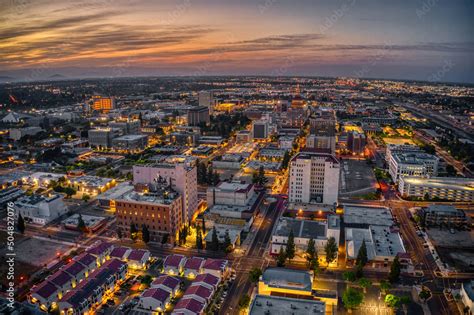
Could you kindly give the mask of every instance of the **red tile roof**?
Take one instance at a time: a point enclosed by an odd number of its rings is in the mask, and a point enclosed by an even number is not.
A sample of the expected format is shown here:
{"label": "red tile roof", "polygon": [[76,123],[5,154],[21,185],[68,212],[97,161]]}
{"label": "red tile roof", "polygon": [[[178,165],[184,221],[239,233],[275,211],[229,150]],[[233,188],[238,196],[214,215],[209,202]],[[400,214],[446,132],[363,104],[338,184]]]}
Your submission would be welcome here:
{"label": "red tile roof", "polygon": [[202,268],[204,269],[217,270],[223,270],[226,265],[227,265],[228,261],[223,259],[209,259],[211,258],[207,259]]}
{"label": "red tile roof", "polygon": [[58,288],[53,284],[48,281],[44,281],[39,285],[37,286],[32,289],[32,294],[36,293],[38,295],[46,299],[47,299],[58,291]]}
{"label": "red tile roof", "polygon": [[183,298],[179,300],[174,309],[176,311],[172,313],[174,314],[178,314],[180,310],[187,310],[196,314],[200,314],[203,310],[204,308],[204,304],[193,298],[187,298],[183,297]]}
{"label": "red tile roof", "polygon": [[202,282],[210,285],[214,287],[217,287],[218,283],[219,285],[220,280],[219,278],[211,274],[205,273],[206,274],[201,274],[196,277],[193,282],[193,283]]}
{"label": "red tile roof", "polygon": [[124,247],[117,247],[113,249],[110,255],[111,257],[115,257],[121,259],[125,258],[124,257],[124,256],[129,249],[130,248]]}
{"label": "red tile roof", "polygon": [[212,290],[208,289],[208,288],[198,284],[196,285],[191,285],[185,292],[183,296],[184,298],[190,295],[196,295],[206,300],[209,300],[213,293]]}
{"label": "red tile roof", "polygon": [[68,282],[71,281],[72,277],[68,274],[67,273],[62,271],[63,270],[59,270],[47,278],[48,281],[60,287],[61,287]]}
{"label": "red tile roof", "polygon": [[158,277],[151,283],[151,286],[154,286],[163,285],[173,290],[179,285],[181,281],[177,278],[167,275],[162,275]]}
{"label": "red tile roof", "polygon": [[161,302],[163,305],[170,296],[170,293],[160,288],[150,288],[152,289],[147,289],[142,295],[142,297],[150,297]]}
{"label": "red tile roof", "polygon": [[200,257],[194,257],[187,259],[187,260],[184,266],[185,269],[199,270],[205,259]]}
{"label": "red tile roof", "polygon": [[144,250],[138,249],[139,250],[134,249],[129,255],[127,258],[128,260],[137,261],[141,261],[143,257],[144,257],[147,252],[148,251]]}
{"label": "red tile roof", "polygon": [[168,267],[178,267],[183,259],[185,259],[185,256],[181,255],[168,255],[165,260],[163,264],[165,268]]}

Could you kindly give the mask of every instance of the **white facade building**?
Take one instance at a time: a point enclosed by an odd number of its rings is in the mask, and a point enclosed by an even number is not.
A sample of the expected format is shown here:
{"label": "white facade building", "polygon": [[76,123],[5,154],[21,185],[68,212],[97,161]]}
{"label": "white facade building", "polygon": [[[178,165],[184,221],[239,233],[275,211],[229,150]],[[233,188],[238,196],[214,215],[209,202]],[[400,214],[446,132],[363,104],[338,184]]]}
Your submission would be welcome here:
{"label": "white facade building", "polygon": [[174,163],[171,161],[165,163],[161,163],[148,165],[133,165],[133,184],[153,184],[159,176],[169,181],[170,181],[173,189],[182,195],[183,203],[183,219],[186,222],[190,221],[198,206],[197,183],[197,169],[194,163],[180,160],[174,160]]}
{"label": "white facade building", "polygon": [[408,176],[400,177],[398,188],[401,195],[407,197],[423,197],[427,194],[430,199],[437,198],[445,200],[468,202],[474,202],[474,180],[469,178],[453,178],[443,177],[423,178]]}
{"label": "white facade building", "polygon": [[294,203],[317,203],[321,204],[332,205],[337,202],[339,186],[340,164],[333,154],[321,152],[311,152],[302,152],[297,155],[291,160],[290,165],[289,194],[289,202]]}
{"label": "white facade building", "polygon": [[437,176],[438,172],[438,167],[439,159],[437,156],[425,153],[419,152],[414,152],[408,153],[398,153],[392,154],[389,163],[389,173],[395,183],[399,182],[401,176],[428,177]]}
{"label": "white facade building", "polygon": [[25,196],[14,202],[15,214],[17,218],[20,213],[26,222],[30,222],[41,225],[44,225],[56,218],[67,212],[67,208],[63,201],[62,195],[54,194],[56,195],[47,196],[39,195]]}
{"label": "white facade building", "polygon": [[272,240],[270,253],[273,255],[278,255],[281,247],[286,248],[290,231],[293,231],[296,253],[302,257],[307,248],[308,241],[312,238],[315,242],[316,249],[320,258],[324,256],[324,248],[326,245],[329,238],[333,237],[338,245],[339,244],[340,232],[340,220],[338,216],[334,215],[329,215],[325,221],[304,220],[291,218],[281,218],[273,235],[272,236]]}

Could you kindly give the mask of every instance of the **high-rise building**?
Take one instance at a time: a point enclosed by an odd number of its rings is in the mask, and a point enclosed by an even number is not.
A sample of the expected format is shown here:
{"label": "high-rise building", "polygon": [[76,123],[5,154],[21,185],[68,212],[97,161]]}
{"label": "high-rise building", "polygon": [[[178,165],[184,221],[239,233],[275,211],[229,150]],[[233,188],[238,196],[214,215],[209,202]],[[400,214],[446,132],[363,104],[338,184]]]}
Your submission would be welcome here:
{"label": "high-rise building", "polygon": [[209,108],[204,106],[195,106],[188,109],[187,116],[188,125],[191,126],[197,126],[203,123],[206,124],[210,124]]}
{"label": "high-rise building", "polygon": [[101,149],[110,148],[112,145],[112,140],[117,137],[121,136],[124,132],[118,128],[98,128],[94,129],[88,130],[88,134],[89,146]]}
{"label": "high-rise building", "polygon": [[160,163],[145,165],[133,165],[133,184],[152,184],[160,177],[165,179],[171,183],[172,188],[182,195],[183,211],[183,222],[189,222],[192,218],[198,206],[197,185],[197,169],[195,164],[195,160],[188,160],[178,157],[172,157],[165,161]]}
{"label": "high-rise building", "polygon": [[212,115],[214,111],[214,95],[212,91],[200,91],[198,97],[199,106],[204,106],[208,108],[209,110],[209,114],[211,114]]}
{"label": "high-rise building", "polygon": [[322,134],[328,136],[335,136],[335,129],[336,123],[335,114],[333,110],[319,110],[314,113],[309,117],[310,129],[310,133],[316,135]]}
{"label": "high-rise building", "polygon": [[310,150],[301,152],[292,159],[290,163],[289,196],[289,201],[293,203],[313,203],[331,205],[337,202],[338,197],[339,183],[340,164],[336,157],[327,150]]}
{"label": "high-rise building", "polygon": [[92,110],[99,111],[106,113],[115,108],[115,102],[114,98],[110,97],[104,97],[99,95],[95,95],[93,96],[92,97]]}
{"label": "high-rise building", "polygon": [[252,124],[252,135],[253,139],[258,140],[263,140],[268,138],[269,134],[269,125],[267,121],[253,121]]}
{"label": "high-rise building", "polygon": [[336,140],[335,136],[315,135],[311,135],[311,134],[307,136],[306,141],[306,147],[312,149],[328,149],[333,155],[335,152],[336,144]]}
{"label": "high-rise building", "polygon": [[152,242],[175,244],[177,232],[181,229],[184,223],[182,215],[182,196],[174,190],[169,188],[167,181],[161,178],[149,186],[149,190],[144,192],[131,191],[115,201],[116,209],[115,215],[117,220],[117,228],[121,229],[122,235],[127,238],[131,237],[131,232],[132,225],[135,225],[137,233],[141,232],[144,225],[148,228],[151,243]]}

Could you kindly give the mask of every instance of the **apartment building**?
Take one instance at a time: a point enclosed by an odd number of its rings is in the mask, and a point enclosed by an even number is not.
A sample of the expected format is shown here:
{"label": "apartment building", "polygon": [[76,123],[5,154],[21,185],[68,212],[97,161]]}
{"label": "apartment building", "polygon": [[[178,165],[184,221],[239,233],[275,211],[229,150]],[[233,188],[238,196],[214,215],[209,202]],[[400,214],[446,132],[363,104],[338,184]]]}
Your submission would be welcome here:
{"label": "apartment building", "polygon": [[133,184],[150,184],[155,182],[160,177],[171,183],[171,187],[181,195],[182,199],[183,223],[191,220],[198,206],[197,183],[197,169],[195,165],[195,159],[191,159],[184,157],[172,156],[167,159],[159,163],[146,165],[133,165]]}
{"label": "apartment building", "polygon": [[168,187],[166,181],[160,181],[157,183],[158,187],[151,185],[148,192],[140,192],[132,191],[116,201],[116,210],[115,215],[117,219],[117,228],[121,230],[125,238],[131,238],[132,223],[136,228],[136,230],[139,234],[144,224],[147,228],[150,235],[150,241],[153,242],[175,244],[176,234],[183,225],[182,208],[182,196],[178,193]]}

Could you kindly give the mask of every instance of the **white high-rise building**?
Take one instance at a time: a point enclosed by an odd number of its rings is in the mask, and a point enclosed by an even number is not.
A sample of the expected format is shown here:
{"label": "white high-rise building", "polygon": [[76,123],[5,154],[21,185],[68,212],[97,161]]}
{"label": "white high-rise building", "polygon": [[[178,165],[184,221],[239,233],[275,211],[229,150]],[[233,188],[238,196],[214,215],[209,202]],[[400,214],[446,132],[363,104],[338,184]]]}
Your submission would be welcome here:
{"label": "white high-rise building", "polygon": [[199,91],[198,98],[199,106],[204,106],[209,108],[209,114],[211,115],[213,114],[214,106],[214,95],[212,91],[201,91],[200,93]]}
{"label": "white high-rise building", "polygon": [[154,184],[159,176],[169,181],[171,180],[171,184],[173,189],[182,195],[183,205],[183,222],[189,222],[198,208],[197,180],[197,169],[194,162],[183,160],[177,158],[172,161],[167,161],[163,163],[144,165],[133,165],[133,184]]}
{"label": "white high-rise building", "polygon": [[340,163],[334,155],[323,151],[320,152],[316,151],[305,151],[301,152],[292,159],[290,163],[289,194],[289,201],[293,203],[314,203],[332,205],[337,202],[338,197],[339,183]]}

